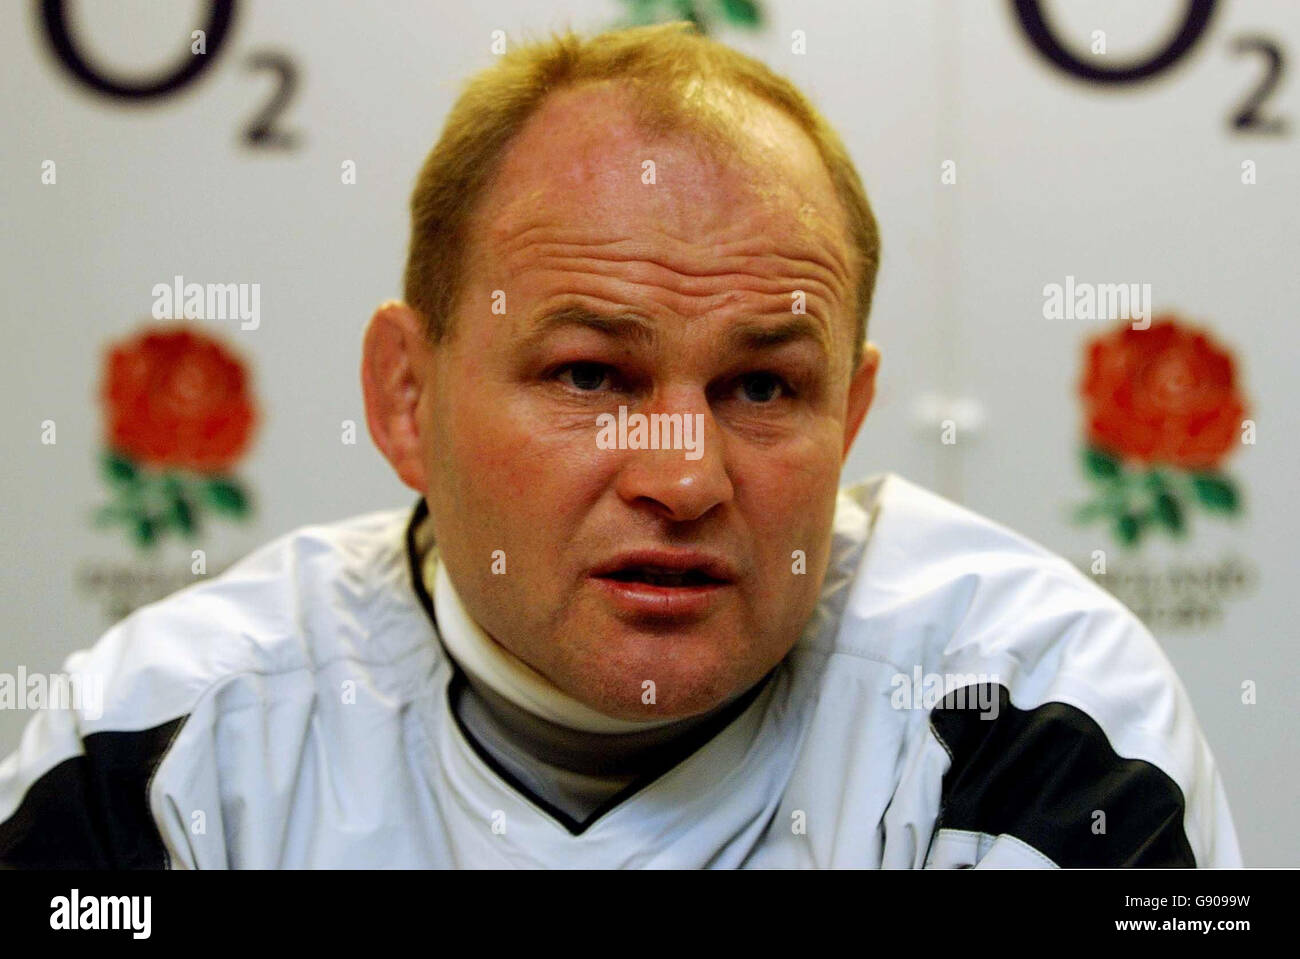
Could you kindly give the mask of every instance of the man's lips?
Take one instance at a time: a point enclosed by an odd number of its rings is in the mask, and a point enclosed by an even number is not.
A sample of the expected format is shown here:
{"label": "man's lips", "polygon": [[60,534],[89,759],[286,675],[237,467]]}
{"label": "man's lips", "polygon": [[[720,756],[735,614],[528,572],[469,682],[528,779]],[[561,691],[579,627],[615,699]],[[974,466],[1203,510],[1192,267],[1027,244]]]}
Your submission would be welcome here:
{"label": "man's lips", "polygon": [[697,551],[685,550],[645,549],[625,552],[594,567],[590,575],[625,582],[639,582],[668,587],[688,587],[734,583],[737,577],[734,568],[724,558]]}
{"label": "man's lips", "polygon": [[624,553],[594,567],[589,578],[621,612],[634,617],[681,619],[696,618],[705,613],[718,601],[720,594],[735,583],[737,576],[732,565],[720,557],[695,551],[639,550]]}

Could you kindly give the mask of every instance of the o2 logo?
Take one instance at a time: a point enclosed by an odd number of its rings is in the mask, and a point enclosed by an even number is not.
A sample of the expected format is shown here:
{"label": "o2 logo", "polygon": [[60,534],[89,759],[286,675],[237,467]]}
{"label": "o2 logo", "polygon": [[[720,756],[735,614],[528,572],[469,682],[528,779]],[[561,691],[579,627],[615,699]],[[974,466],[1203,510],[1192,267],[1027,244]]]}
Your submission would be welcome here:
{"label": "o2 logo", "polygon": [[[193,53],[188,45],[174,69],[157,76],[141,79],[108,75],[87,60],[78,43],[68,11],[68,0],[41,0],[39,10],[40,27],[57,61],[75,80],[96,93],[129,104],[146,103],[174,95],[195,81],[211,67],[228,41],[236,9],[236,0],[209,0],[206,21],[196,27],[204,33],[204,53]],[[241,142],[248,148],[290,150],[299,144],[298,134],[282,127],[283,117],[297,90],[299,73],[294,61],[286,53],[275,51],[257,51],[245,61],[249,71],[270,71],[277,79],[272,95],[242,129]]]}
{"label": "o2 logo", "polygon": [[[1116,86],[1145,81],[1170,68],[1193,48],[1209,26],[1217,5],[1217,0],[1187,0],[1183,17],[1171,40],[1163,47],[1142,60],[1112,65],[1081,59],[1061,42],[1043,11],[1041,0],[1012,0],[1012,6],[1023,30],[1034,47],[1053,65],[1068,74],[1089,83]],[[1264,106],[1280,83],[1284,70],[1285,59],[1280,43],[1270,38],[1258,35],[1235,37],[1232,48],[1234,52],[1259,55],[1264,61],[1264,74],[1257,84],[1240,103],[1229,119],[1229,128],[1238,133],[1278,135],[1288,132],[1285,119],[1265,114]]]}

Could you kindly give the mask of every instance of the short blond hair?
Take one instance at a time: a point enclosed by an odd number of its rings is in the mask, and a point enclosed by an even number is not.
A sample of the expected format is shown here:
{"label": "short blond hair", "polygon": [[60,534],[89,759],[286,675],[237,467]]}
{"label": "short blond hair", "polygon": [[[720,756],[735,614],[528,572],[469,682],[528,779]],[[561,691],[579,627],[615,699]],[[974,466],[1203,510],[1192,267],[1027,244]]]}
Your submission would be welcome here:
{"label": "short blond hair", "polygon": [[782,110],[809,136],[824,163],[846,217],[856,273],[854,364],[860,359],[879,261],[878,229],[859,176],[838,134],[795,86],[757,60],[700,35],[690,23],[678,22],[606,32],[586,39],[568,30],[547,40],[515,46],[495,64],[472,77],[451,110],[439,140],[423,164],[411,198],[411,236],[404,280],[404,299],[421,314],[428,337],[435,343],[447,336],[463,284],[463,256],[469,247],[468,222],[486,193],[508,145],[550,93],[587,82],[618,81],[633,85],[635,121],[653,133],[687,130],[712,152],[744,150],[736,119],[710,106],[710,98],[692,95],[703,84],[746,92]]}

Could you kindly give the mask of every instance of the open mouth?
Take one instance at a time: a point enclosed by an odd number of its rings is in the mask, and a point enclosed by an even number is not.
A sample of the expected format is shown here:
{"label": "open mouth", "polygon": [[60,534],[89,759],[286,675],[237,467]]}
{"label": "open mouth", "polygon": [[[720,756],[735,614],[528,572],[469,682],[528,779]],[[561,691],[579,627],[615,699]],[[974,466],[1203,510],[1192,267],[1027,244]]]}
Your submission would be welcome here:
{"label": "open mouth", "polygon": [[726,581],[712,576],[701,569],[674,570],[650,566],[632,566],[602,574],[600,578],[629,583],[640,583],[657,587],[672,588],[698,587],[724,584]]}
{"label": "open mouth", "polygon": [[730,588],[738,582],[737,572],[725,558],[698,551],[646,549],[627,551],[595,567],[589,574],[615,615],[629,622],[657,621],[678,624],[700,620],[719,613]]}

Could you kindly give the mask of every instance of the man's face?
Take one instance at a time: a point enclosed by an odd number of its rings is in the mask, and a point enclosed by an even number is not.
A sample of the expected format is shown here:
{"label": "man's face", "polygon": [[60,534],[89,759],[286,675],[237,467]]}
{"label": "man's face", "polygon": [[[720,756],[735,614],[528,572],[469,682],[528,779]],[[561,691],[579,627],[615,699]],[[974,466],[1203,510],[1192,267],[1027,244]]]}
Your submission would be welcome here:
{"label": "man's face", "polygon": [[[475,224],[453,337],[433,349],[416,412],[431,515],[443,559],[469,613],[488,634],[567,693],[608,715],[630,718],[685,716],[706,711],[761,679],[796,643],[817,602],[827,564],[839,469],[870,397],[874,360],[851,369],[853,277],[841,210],[815,148],[790,120],[765,107],[751,129],[754,145],[767,158],[755,166],[713,164],[686,138],[652,141],[631,124],[615,87],[591,86],[551,96],[513,143]],[[620,405],[630,414],[677,414],[703,424],[698,450],[601,448],[599,414],[618,414]]]}

